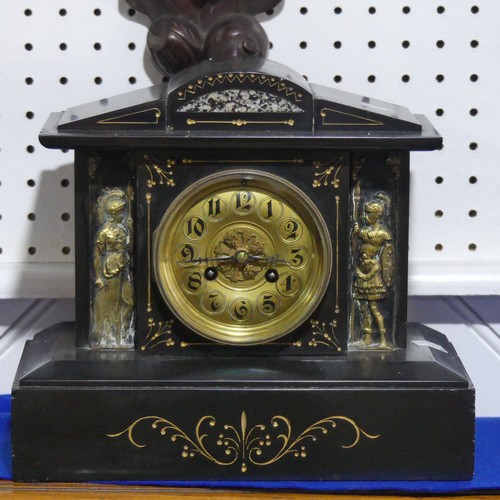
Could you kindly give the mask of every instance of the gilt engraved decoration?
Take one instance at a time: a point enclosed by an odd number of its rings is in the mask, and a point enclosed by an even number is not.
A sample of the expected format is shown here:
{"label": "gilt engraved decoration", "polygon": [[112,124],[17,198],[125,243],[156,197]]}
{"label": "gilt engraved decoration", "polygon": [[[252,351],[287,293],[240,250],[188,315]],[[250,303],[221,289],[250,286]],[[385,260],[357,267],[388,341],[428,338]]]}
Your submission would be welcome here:
{"label": "gilt engraved decoration", "polygon": [[175,183],[173,169],[176,163],[175,161],[169,159],[162,165],[160,165],[160,161],[153,157],[146,155],[144,157],[144,164],[148,174],[147,186],[151,188],[157,185],[165,185],[168,187],[174,187]]}
{"label": "gilt engraved decoration", "polygon": [[313,162],[316,170],[314,174],[314,179],[312,184],[314,188],[333,186],[337,190],[340,186],[339,172],[343,162],[343,157],[337,157],[337,158],[324,162],[317,161]]}
{"label": "gilt engraved decoration", "polygon": [[337,327],[337,322],[334,320],[328,323],[315,320],[309,320],[312,328],[312,338],[309,342],[309,345],[313,347],[324,346],[328,347],[339,352],[343,351],[334,329]]}
{"label": "gilt engraved decoration", "polygon": [[159,346],[170,347],[176,344],[172,337],[173,332],[172,327],[174,322],[172,319],[165,321],[156,322],[151,318],[148,319],[148,332],[141,348],[142,351],[154,349]]}
{"label": "gilt engraved decoration", "polygon": [[296,102],[301,102],[304,96],[299,89],[288,85],[282,79],[266,75],[247,73],[229,73],[227,74],[219,74],[216,76],[209,76],[203,79],[199,79],[185,87],[184,90],[179,90],[177,95],[179,101],[185,100],[199,93],[208,87],[214,87],[228,83],[237,85],[240,84],[249,83],[269,88],[275,92],[279,92],[288,98],[292,98]]}
{"label": "gilt engraved decoration", "polygon": [[277,415],[271,418],[270,424],[259,424],[250,426],[244,410],[237,425],[226,424],[218,425],[215,416],[207,415],[199,419],[195,426],[194,432],[188,433],[173,422],[165,418],[157,416],[146,416],[139,418],[121,432],[106,435],[113,439],[125,436],[135,448],[145,448],[149,445],[144,441],[147,429],[173,442],[183,443],[179,455],[184,459],[202,458],[220,466],[232,466],[238,464],[243,474],[252,466],[269,466],[286,457],[292,457],[296,459],[306,459],[308,455],[308,445],[337,431],[342,434],[342,440],[347,432],[350,438],[338,445],[344,449],[350,449],[360,445],[363,439],[376,440],[381,435],[372,435],[363,430],[354,420],[345,416],[330,416],[315,422],[299,433],[294,432],[291,421],[285,416]]}

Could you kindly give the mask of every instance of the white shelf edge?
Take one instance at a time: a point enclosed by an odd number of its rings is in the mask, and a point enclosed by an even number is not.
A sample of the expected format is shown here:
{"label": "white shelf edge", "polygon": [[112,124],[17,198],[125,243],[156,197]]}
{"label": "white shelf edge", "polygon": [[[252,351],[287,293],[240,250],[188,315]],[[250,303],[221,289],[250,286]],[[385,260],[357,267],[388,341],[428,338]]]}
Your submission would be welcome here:
{"label": "white shelf edge", "polygon": [[74,263],[59,263],[55,264],[51,263],[12,263],[10,264],[0,264],[0,299],[13,298],[74,298],[75,293]]}

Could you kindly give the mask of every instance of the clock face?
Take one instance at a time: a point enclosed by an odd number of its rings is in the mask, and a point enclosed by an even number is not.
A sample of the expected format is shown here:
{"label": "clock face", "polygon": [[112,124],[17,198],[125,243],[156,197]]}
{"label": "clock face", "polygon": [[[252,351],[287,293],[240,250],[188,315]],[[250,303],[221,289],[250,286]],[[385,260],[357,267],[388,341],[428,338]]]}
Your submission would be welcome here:
{"label": "clock face", "polygon": [[189,328],[209,339],[228,344],[249,345],[271,341],[290,332],[308,318],[323,297],[331,275],[332,259],[331,240],[323,218],[310,199],[295,186],[282,178],[262,171],[244,170],[230,170],[203,178],[182,192],[169,207],[155,233],[153,258],[155,278],[164,300],[175,315]]}

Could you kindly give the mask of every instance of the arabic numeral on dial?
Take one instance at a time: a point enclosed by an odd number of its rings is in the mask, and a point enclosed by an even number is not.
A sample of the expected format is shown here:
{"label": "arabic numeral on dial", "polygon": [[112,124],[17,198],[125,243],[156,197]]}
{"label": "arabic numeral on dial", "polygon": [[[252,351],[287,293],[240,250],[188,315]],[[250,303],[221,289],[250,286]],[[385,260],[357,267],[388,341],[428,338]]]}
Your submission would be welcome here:
{"label": "arabic numeral on dial", "polygon": [[280,224],[279,230],[279,234],[282,240],[286,242],[293,242],[298,240],[302,235],[303,230],[301,224],[297,221],[293,219],[287,219]]}
{"label": "arabic numeral on dial", "polygon": [[194,273],[189,276],[188,282],[188,286],[191,290],[196,291],[201,287],[202,283],[202,277],[200,273]]}
{"label": "arabic numeral on dial", "polygon": [[226,303],[224,295],[220,292],[216,291],[210,291],[205,293],[201,300],[202,307],[207,313],[215,315],[222,313],[225,308]]}
{"label": "arabic numeral on dial", "polygon": [[253,313],[253,307],[251,303],[246,299],[236,299],[231,305],[230,310],[230,314],[233,319],[237,321],[243,322],[248,320],[252,317]]}
{"label": "arabic numeral on dial", "polygon": [[267,315],[271,315],[275,314],[278,310],[280,306],[280,302],[278,297],[273,293],[264,293],[259,296],[257,303],[257,309],[263,314]]}
{"label": "arabic numeral on dial", "polygon": [[201,292],[204,287],[206,283],[203,279],[203,275],[199,272],[196,271],[191,273],[186,276],[185,281],[185,288],[187,292],[192,293],[197,293]]}
{"label": "arabic numeral on dial", "polygon": [[267,215],[266,213],[265,218],[269,219],[273,217],[273,211],[272,200],[270,200],[265,204],[267,211]]}
{"label": "arabic numeral on dial", "polygon": [[199,258],[199,254],[198,249],[194,246],[190,244],[181,244],[176,248],[175,252],[176,258],[176,262],[180,265],[184,267],[189,267],[195,265],[195,260]]}
{"label": "arabic numeral on dial", "polygon": [[222,198],[218,197],[212,197],[204,202],[203,208],[203,212],[206,218],[211,221],[219,221],[225,218],[227,214],[227,204]]}
{"label": "arabic numeral on dial", "polygon": [[186,260],[193,260],[194,258],[194,248],[190,245],[184,245],[181,251],[181,254],[185,261]]}
{"label": "arabic numeral on dial", "polygon": [[208,215],[212,217],[214,217],[220,214],[221,212],[221,202],[220,198],[213,198],[208,201]]}
{"label": "arabic numeral on dial", "polygon": [[189,238],[194,239],[198,239],[204,236],[206,231],[206,224],[204,220],[200,217],[191,217],[186,221],[184,225],[184,229],[185,235]]}
{"label": "arabic numeral on dial", "polygon": [[259,214],[260,218],[266,222],[270,222],[279,219],[281,216],[283,211],[283,207],[280,201],[270,198],[264,198],[259,205]]}
{"label": "arabic numeral on dial", "polygon": [[234,194],[233,199],[233,207],[236,213],[245,214],[249,213],[254,209],[255,199],[253,195],[250,191],[239,191]]}
{"label": "arabic numeral on dial", "polygon": [[291,273],[283,274],[277,283],[277,288],[280,294],[287,296],[292,296],[296,294],[300,290],[301,284],[300,278],[296,275]]}
{"label": "arabic numeral on dial", "polygon": [[289,267],[296,269],[300,269],[306,266],[308,261],[309,255],[307,249],[304,247],[301,246],[297,247],[293,247],[287,252],[286,257]]}

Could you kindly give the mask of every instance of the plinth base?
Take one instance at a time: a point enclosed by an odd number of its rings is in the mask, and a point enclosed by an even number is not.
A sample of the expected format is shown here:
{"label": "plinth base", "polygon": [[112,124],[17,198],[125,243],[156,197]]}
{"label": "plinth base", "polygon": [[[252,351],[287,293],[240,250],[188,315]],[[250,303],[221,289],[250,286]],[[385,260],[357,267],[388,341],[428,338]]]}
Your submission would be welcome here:
{"label": "plinth base", "polygon": [[474,388],[450,342],[441,334],[417,324],[408,325],[408,349],[389,352],[352,352],[344,359],[293,357],[209,358],[154,356],[141,356],[134,352],[97,352],[75,348],[75,331],[73,323],[63,323],[42,332],[26,345],[12,392],[13,476],[16,481],[157,480],[245,480],[468,479],[472,477],[474,457]]}

